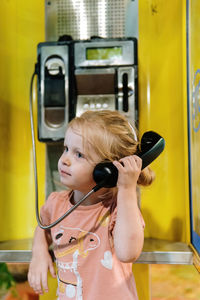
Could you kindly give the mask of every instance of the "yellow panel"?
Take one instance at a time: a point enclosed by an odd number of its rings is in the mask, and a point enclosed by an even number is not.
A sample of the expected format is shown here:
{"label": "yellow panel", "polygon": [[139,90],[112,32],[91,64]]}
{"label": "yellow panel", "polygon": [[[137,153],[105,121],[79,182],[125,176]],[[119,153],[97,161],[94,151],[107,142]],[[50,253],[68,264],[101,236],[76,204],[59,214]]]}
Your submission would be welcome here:
{"label": "yellow panel", "polygon": [[192,1],[189,1],[190,5],[189,12],[189,72],[189,87],[190,109],[190,123],[191,153],[191,183],[193,219],[193,229],[198,236],[200,236],[200,186],[200,182],[199,178],[200,174],[199,160],[200,154],[200,104],[199,100],[200,92],[200,55],[199,57],[200,49],[200,38],[199,34],[200,24],[199,18],[200,8],[200,2],[196,0]]}
{"label": "yellow panel", "polygon": [[133,267],[133,271],[135,279],[137,289],[139,300],[150,300],[151,298],[150,287],[150,266],[146,264],[134,264]]}
{"label": "yellow panel", "polygon": [[166,140],[166,147],[164,153],[151,165],[156,174],[156,182],[149,188],[142,189],[142,210],[146,223],[145,236],[180,241],[189,241],[189,209],[188,186],[188,160],[187,137],[187,109],[186,78],[186,1],[175,1],[149,0],[147,1],[139,1],[139,41],[138,50],[139,62],[138,66],[139,90],[139,125],[141,134],[147,130],[154,130],[161,134]]}
{"label": "yellow panel", "polygon": [[[29,91],[30,81],[36,59],[36,47],[37,43],[44,40],[44,1],[19,1],[15,0],[11,1],[1,0],[0,7],[1,12],[0,25],[1,30],[0,39],[0,56],[1,62],[0,83],[0,138],[1,142],[0,153],[0,188],[1,192],[0,205],[0,223],[1,229],[0,236],[0,240],[15,239],[32,237],[34,228],[36,224],[35,218],[34,199],[34,186],[31,139],[29,112]],[[38,152],[38,160],[40,188],[40,198],[44,200],[44,178],[45,164],[44,159],[45,153],[44,144],[37,144]]]}

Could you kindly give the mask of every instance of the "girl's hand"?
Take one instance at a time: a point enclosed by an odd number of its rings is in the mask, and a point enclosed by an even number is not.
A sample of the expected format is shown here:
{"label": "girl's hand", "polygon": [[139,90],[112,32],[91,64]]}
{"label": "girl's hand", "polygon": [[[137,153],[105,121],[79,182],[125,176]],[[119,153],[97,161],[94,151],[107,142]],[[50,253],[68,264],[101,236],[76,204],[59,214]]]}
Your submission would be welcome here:
{"label": "girl's hand", "polygon": [[41,295],[43,294],[43,290],[48,293],[48,284],[47,279],[48,269],[54,278],[56,277],[55,270],[54,268],[52,259],[48,251],[44,251],[44,252],[39,250],[39,255],[33,255],[29,268],[28,277],[29,285],[33,288],[35,292]]}
{"label": "girl's hand", "polygon": [[142,159],[136,155],[131,155],[133,156],[128,156],[121,159],[119,160],[121,161],[114,161],[113,164],[117,167],[118,171],[118,179],[117,184],[118,188],[123,187],[123,188],[136,187],[138,178],[141,172],[142,164]]}

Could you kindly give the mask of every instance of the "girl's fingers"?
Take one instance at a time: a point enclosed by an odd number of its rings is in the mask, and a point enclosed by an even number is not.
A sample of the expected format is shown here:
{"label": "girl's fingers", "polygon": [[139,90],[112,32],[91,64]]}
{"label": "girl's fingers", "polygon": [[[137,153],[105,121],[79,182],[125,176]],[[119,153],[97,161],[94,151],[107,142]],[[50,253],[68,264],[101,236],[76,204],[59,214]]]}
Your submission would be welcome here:
{"label": "girl's fingers", "polygon": [[35,292],[36,293],[41,294],[42,296],[43,292],[41,283],[42,279],[40,275],[37,275],[37,276],[30,272],[28,274],[28,278],[29,284],[33,289]]}
{"label": "girl's fingers", "polygon": [[116,167],[118,170],[119,171],[123,171],[124,166],[123,163],[122,161],[121,163],[121,159],[119,163],[119,161],[113,161],[113,163]]}
{"label": "girl's fingers", "polygon": [[139,168],[141,169],[142,165],[142,160],[139,156],[135,155],[133,156],[136,163]]}
{"label": "girl's fingers", "polygon": [[53,278],[54,277],[55,279],[56,275],[55,270],[52,262],[49,267],[49,270]]}
{"label": "girl's fingers", "polygon": [[120,162],[122,166],[126,168],[130,168],[137,167],[141,169],[142,165],[142,161],[141,158],[136,155],[131,155],[133,156],[128,156],[121,159],[120,159],[119,163]]}
{"label": "girl's fingers", "polygon": [[43,289],[46,291],[44,292],[48,292],[48,288],[47,277],[47,273],[43,272],[42,275],[42,283]]}
{"label": "girl's fingers", "polygon": [[38,275],[35,282],[35,286],[34,289],[37,293],[42,294],[43,294],[43,292],[41,284],[41,277],[39,276]]}

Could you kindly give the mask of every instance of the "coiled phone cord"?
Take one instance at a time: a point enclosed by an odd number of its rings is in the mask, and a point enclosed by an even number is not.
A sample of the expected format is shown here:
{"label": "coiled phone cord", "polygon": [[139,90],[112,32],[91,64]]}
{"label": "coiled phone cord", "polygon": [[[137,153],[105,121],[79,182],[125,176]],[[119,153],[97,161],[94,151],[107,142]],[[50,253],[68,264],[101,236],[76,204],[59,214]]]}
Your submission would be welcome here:
{"label": "coiled phone cord", "polygon": [[[36,70],[32,75],[31,79],[30,90],[30,99],[29,103],[30,109],[30,117],[31,129],[32,143],[33,159],[34,171],[35,191],[35,209],[37,222],[40,228],[47,230],[53,227],[59,223],[66,217],[70,214],[85,200],[92,194],[102,188],[104,184],[104,181],[103,181],[99,183],[81,199],[73,206],[62,216],[52,223],[48,225],[45,225],[41,222],[39,214],[38,195],[38,186],[37,165],[36,149],[35,138],[34,124],[33,115],[33,100],[32,98],[34,77],[38,74]],[[35,70],[37,68],[37,64],[36,66]]]}

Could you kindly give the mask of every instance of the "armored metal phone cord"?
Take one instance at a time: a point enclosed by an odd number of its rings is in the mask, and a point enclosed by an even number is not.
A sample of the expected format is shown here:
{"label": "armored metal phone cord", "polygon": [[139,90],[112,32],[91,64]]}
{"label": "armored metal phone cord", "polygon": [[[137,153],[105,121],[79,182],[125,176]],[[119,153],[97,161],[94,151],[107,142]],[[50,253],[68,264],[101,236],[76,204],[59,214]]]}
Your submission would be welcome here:
{"label": "armored metal phone cord", "polygon": [[53,227],[59,223],[66,217],[70,214],[85,200],[92,194],[97,191],[101,188],[103,187],[104,182],[98,184],[81,199],[73,206],[62,216],[59,218],[54,222],[48,225],[43,225],[40,219],[39,213],[38,202],[38,186],[37,165],[36,149],[35,140],[34,122],[33,117],[33,96],[32,98],[33,91],[33,87],[34,77],[38,74],[37,69],[37,64],[36,64],[34,73],[32,74],[30,88],[30,99],[29,103],[30,109],[30,117],[31,129],[32,143],[33,159],[34,171],[35,191],[35,206],[36,216],[37,222],[40,228],[45,229],[49,229]]}

